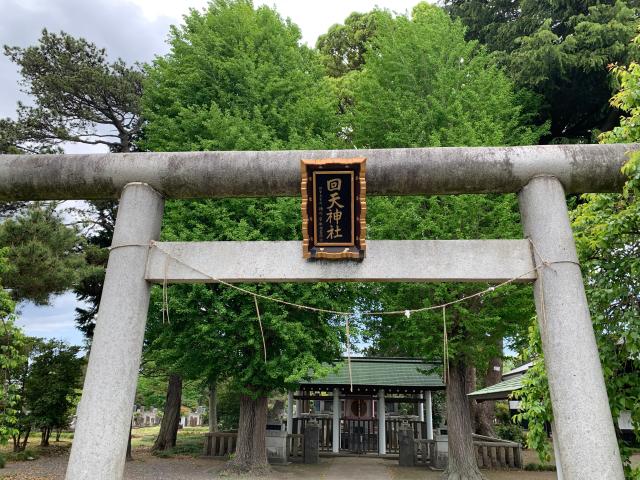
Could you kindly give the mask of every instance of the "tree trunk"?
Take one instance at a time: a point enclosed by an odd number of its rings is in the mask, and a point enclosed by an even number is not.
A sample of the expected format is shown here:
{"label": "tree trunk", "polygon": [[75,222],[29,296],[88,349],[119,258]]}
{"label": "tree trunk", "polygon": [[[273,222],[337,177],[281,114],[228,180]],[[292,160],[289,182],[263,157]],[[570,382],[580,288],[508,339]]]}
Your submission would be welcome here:
{"label": "tree trunk", "polygon": [[182,380],[180,376],[172,373],[169,377],[167,394],[163,417],[161,423],[160,431],[152,447],[152,451],[164,450],[175,447],[180,419]]}
{"label": "tree trunk", "polygon": [[[476,433],[487,436],[495,436],[494,424],[495,416],[495,401],[484,401],[477,404],[475,400],[471,402],[476,404]],[[502,357],[494,357],[490,359],[485,378],[484,387],[488,387],[496,384],[500,382],[502,378],[502,368],[503,362]],[[499,339],[500,351],[502,348],[502,339]]]}
{"label": "tree trunk", "polygon": [[209,388],[209,432],[212,433],[218,431],[217,412],[217,387],[215,383],[212,383]]}
{"label": "tree trunk", "polygon": [[56,431],[56,443],[58,443],[60,442],[60,438],[62,431],[62,429],[61,428],[57,428]]}
{"label": "tree trunk", "polygon": [[456,360],[450,364],[449,375],[449,381],[447,386],[446,395],[448,427],[448,447],[449,453],[448,466],[444,476],[449,480],[486,480],[478,468],[475,455],[472,436],[473,430],[473,423],[470,415],[469,402],[466,389],[468,381],[467,376],[468,370],[464,361]]}
{"label": "tree trunk", "polygon": [[132,453],[132,447],[131,443],[132,437],[133,419],[132,418],[130,425],[130,429],[128,439],[126,455],[126,460],[133,460]]}
{"label": "tree trunk", "polygon": [[266,449],[267,397],[260,397],[255,400],[243,394],[240,398],[240,412],[237,445],[235,457],[226,464],[224,471],[231,474],[248,474],[255,476],[267,474],[270,470],[267,458]]}
{"label": "tree trunk", "polygon": [[29,435],[30,435],[31,427],[28,427],[25,432],[21,447],[19,444],[19,451],[23,451],[25,450],[28,443]]}
{"label": "tree trunk", "polygon": [[41,430],[41,441],[40,446],[46,447],[49,446],[49,441],[50,431],[51,431],[50,427],[43,427]]}

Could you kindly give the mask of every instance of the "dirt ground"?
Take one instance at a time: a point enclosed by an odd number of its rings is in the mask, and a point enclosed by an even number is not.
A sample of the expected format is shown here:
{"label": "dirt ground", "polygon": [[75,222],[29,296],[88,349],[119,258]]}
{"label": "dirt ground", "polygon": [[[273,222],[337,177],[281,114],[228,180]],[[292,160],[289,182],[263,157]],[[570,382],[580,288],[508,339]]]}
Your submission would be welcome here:
{"label": "dirt ground", "polygon": [[[272,480],[278,479],[337,480],[365,479],[370,480],[440,480],[443,473],[430,471],[423,468],[400,468],[395,460],[372,457],[341,457],[337,458],[322,458],[319,465],[292,464],[285,466],[274,466],[272,475],[267,479]],[[225,461],[214,459],[186,457],[161,458],[153,456],[145,451],[136,451],[135,460],[126,464],[125,480],[210,480],[217,477],[217,473],[222,467]],[[0,480],[63,480],[68,455],[53,457],[42,457],[35,460],[8,463],[6,468],[0,471]],[[551,480],[557,478],[553,472],[498,471],[485,471],[489,480]]]}

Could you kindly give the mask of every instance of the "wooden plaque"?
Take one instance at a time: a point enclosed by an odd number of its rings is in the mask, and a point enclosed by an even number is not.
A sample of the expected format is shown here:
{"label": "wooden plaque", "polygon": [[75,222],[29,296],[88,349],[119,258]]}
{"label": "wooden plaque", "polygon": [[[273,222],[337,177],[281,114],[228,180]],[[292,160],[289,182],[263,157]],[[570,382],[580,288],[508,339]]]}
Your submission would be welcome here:
{"label": "wooden plaque", "polygon": [[366,227],[366,186],[365,175],[366,159],[362,158],[343,159],[301,160],[302,221],[303,237],[303,258],[348,259],[362,260],[365,255],[366,245],[365,241]]}

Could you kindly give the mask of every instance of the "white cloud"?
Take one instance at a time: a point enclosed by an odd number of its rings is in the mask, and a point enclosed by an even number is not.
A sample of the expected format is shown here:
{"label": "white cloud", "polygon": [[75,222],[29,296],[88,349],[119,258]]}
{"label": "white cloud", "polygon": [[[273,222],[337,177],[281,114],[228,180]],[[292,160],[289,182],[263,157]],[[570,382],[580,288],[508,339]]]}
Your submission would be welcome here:
{"label": "white cloud", "polygon": [[75,326],[74,317],[75,313],[75,309],[78,304],[73,293],[70,292],[53,298],[50,306],[37,306],[28,302],[21,303],[18,307],[18,319],[16,323],[30,336],[48,338],[55,338],[63,340],[75,345],[83,345],[83,338],[82,334]]}

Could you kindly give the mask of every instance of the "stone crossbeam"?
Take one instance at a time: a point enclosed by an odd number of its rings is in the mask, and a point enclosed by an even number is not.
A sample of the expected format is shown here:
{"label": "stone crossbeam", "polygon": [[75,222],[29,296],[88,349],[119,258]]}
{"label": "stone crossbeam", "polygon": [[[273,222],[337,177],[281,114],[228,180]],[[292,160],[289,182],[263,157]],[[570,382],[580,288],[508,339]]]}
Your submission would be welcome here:
{"label": "stone crossbeam", "polygon": [[367,157],[367,193],[375,195],[402,195],[519,192],[534,176],[549,175],[559,179],[567,193],[619,191],[624,182],[620,169],[627,159],[628,151],[638,149],[639,145],[612,145],[555,145],[551,146],[422,148],[404,149],[245,152],[203,152],[49,155],[0,155],[0,200],[33,200],[118,198],[124,186],[132,182],[144,182],[168,198],[205,198],[243,196],[298,196],[300,192],[300,159]]}
{"label": "stone crossbeam", "polygon": [[329,282],[333,281],[428,282],[477,282],[500,283],[519,276],[518,282],[531,282],[536,279],[530,246],[528,240],[456,240],[396,241],[381,240],[367,242],[367,256],[365,262],[308,261],[302,258],[300,241],[262,242],[173,242],[159,243],[150,250],[145,278],[150,282],[161,283],[166,279],[172,283],[213,283],[212,277],[231,283],[250,282]]}

